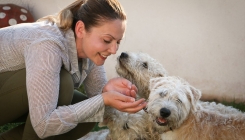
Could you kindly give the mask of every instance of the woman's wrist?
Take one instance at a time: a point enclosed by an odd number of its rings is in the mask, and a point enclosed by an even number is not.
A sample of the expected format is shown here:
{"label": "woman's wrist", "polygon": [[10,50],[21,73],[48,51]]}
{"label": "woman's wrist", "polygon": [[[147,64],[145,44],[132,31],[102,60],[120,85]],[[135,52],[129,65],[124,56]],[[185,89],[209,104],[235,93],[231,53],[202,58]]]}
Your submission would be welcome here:
{"label": "woman's wrist", "polygon": [[104,103],[104,105],[108,106],[108,102],[107,95],[106,94],[108,93],[102,92],[102,96]]}
{"label": "woman's wrist", "polygon": [[108,92],[112,90],[109,89],[108,91],[109,86],[108,88],[108,84],[106,84],[102,89],[102,93]]}
{"label": "woman's wrist", "polygon": [[106,88],[105,87],[107,86],[104,86],[102,90],[102,93],[107,92]]}

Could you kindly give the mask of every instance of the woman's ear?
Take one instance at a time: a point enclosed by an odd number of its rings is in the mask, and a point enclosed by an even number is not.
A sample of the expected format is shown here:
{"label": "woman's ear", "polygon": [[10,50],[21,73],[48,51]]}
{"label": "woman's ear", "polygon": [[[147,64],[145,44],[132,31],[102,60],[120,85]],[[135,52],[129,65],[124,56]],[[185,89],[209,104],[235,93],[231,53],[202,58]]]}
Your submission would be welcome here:
{"label": "woman's ear", "polygon": [[77,38],[83,38],[83,36],[85,32],[85,27],[84,23],[80,20],[78,21],[77,22],[75,26],[75,33]]}

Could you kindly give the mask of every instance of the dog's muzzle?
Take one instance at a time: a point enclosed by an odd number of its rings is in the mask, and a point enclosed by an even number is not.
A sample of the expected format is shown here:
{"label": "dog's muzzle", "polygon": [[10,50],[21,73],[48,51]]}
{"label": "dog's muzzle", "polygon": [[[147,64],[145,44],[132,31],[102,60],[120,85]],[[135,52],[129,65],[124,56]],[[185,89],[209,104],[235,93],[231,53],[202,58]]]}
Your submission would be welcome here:
{"label": "dog's muzzle", "polygon": [[119,58],[121,59],[126,58],[128,58],[128,54],[126,52],[122,52]]}
{"label": "dog's muzzle", "polygon": [[166,126],[168,124],[168,120],[167,117],[169,117],[171,113],[171,111],[169,109],[165,108],[161,108],[160,111],[160,117],[157,117],[156,119],[156,123],[161,126]]}
{"label": "dog's muzzle", "polygon": [[169,109],[165,108],[161,108],[160,111],[160,113],[161,117],[166,118],[170,116],[171,112]]}

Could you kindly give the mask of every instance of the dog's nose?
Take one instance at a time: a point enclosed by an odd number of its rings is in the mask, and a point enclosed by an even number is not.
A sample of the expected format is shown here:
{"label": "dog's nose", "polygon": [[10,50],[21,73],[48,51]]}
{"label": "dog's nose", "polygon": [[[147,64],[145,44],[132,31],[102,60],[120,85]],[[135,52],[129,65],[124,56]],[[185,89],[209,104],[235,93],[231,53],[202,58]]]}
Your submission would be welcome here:
{"label": "dog's nose", "polygon": [[170,117],[171,111],[169,109],[165,108],[161,108],[160,113],[160,115],[164,118],[168,117],[169,115]]}
{"label": "dog's nose", "polygon": [[127,58],[128,56],[128,54],[124,52],[122,52],[120,56],[120,58]]}

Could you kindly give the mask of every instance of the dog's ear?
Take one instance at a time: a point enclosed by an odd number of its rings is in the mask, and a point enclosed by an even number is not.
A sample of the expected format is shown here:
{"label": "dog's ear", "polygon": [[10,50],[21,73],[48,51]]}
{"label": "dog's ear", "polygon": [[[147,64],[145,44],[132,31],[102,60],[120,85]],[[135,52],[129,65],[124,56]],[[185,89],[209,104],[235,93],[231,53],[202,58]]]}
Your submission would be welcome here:
{"label": "dog's ear", "polygon": [[156,79],[157,78],[151,78],[149,82],[149,90],[152,90],[156,82],[155,83]]}
{"label": "dog's ear", "polygon": [[194,113],[196,110],[196,104],[201,97],[201,91],[197,89],[191,85],[185,80],[182,78],[178,77],[178,78],[184,86],[186,86],[188,100],[189,99],[191,103],[192,108],[191,106],[191,108]]}
{"label": "dog's ear", "polygon": [[190,86],[191,90],[193,94],[194,100],[196,103],[201,97],[201,91],[192,86]]}
{"label": "dog's ear", "polygon": [[197,111],[196,110],[196,105],[198,101],[201,97],[201,91],[190,85],[189,84],[190,89],[190,93],[188,95],[189,100],[190,98],[191,104],[192,108],[191,106],[193,112]]}

